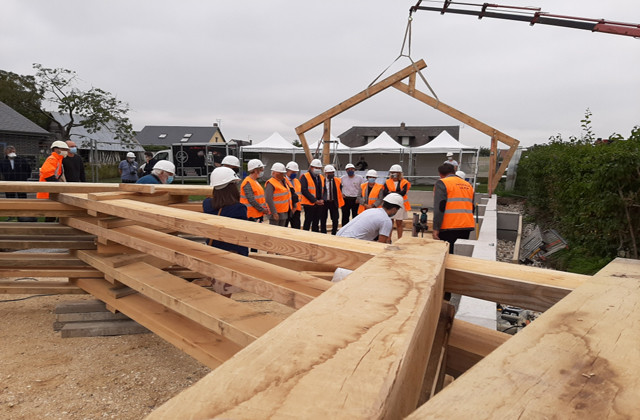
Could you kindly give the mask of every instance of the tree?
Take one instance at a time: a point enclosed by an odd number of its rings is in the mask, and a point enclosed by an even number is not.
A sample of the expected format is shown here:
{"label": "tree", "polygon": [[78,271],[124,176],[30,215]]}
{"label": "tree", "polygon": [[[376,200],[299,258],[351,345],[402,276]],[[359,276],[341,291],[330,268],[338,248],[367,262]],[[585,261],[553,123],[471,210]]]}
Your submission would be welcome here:
{"label": "tree", "polygon": [[34,76],[24,76],[11,72],[0,70],[0,101],[4,103],[39,126],[46,129],[48,124],[49,119],[46,113],[42,109],[43,91],[38,85]]}
{"label": "tree", "polygon": [[78,80],[76,72],[71,70],[61,68],[51,69],[44,67],[40,64],[34,63],[33,68],[37,70],[35,77],[38,85],[42,90],[43,98],[55,106],[60,113],[68,116],[71,120],[62,127],[63,131],[62,135],[65,139],[69,139],[72,128],[82,126],[90,133],[95,133],[102,129],[106,129],[114,134],[116,139],[126,142],[131,142],[133,135],[132,126],[127,116],[129,105],[119,100],[110,93],[98,88],[93,87],[86,91],[81,90],[76,87]]}

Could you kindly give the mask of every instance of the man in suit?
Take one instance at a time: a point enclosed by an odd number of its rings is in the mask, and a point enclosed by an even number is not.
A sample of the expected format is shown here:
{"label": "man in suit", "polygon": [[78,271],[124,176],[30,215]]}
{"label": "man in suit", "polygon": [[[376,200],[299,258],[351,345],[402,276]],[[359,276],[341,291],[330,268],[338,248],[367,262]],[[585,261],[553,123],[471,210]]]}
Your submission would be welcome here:
{"label": "man in suit", "polygon": [[[5,149],[5,158],[0,163],[0,171],[2,174],[3,180],[8,181],[27,181],[31,174],[31,168],[27,160],[21,157],[16,154],[16,148],[13,146],[7,146]],[[5,192],[6,198],[27,198],[27,194],[23,192],[18,193],[12,192]]]}

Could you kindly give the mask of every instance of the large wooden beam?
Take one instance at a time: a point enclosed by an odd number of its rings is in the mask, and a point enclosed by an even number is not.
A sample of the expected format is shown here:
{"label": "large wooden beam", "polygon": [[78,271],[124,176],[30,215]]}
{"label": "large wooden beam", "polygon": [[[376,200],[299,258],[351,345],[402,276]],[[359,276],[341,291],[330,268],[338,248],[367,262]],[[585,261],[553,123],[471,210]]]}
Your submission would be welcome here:
{"label": "large wooden beam", "polygon": [[457,255],[450,255],[447,260],[445,279],[445,290],[450,292],[539,311],[544,311],[553,305],[590,278],[589,276],[527,266],[481,260]]}
{"label": "large wooden beam", "polygon": [[[29,192],[34,193],[38,192],[61,193],[97,193],[123,191],[128,192],[139,192],[151,194],[156,193],[165,192],[170,195],[211,195],[211,186],[195,185],[137,184],[91,183],[37,182],[0,181],[0,192]],[[43,202],[48,200],[37,200]]]}
{"label": "large wooden beam", "polygon": [[464,418],[484,419],[533,418],[591,418],[595,419],[616,418],[636,418],[640,410],[640,358],[638,354],[640,339],[638,328],[640,317],[640,261],[616,259],[598,274],[577,288],[536,320],[506,342],[412,414],[409,419],[441,419]]}
{"label": "large wooden beam", "polygon": [[40,217],[83,216],[86,212],[73,206],[49,200],[27,199],[2,199],[0,202],[0,216],[15,216]]}
{"label": "large wooden beam", "polygon": [[329,263],[354,270],[381,250],[379,244],[348,238],[340,238],[329,235],[286,228],[177,209],[129,200],[113,200],[101,202],[95,202],[87,199],[86,195],[70,194],[62,194],[57,198],[62,202],[90,210],[151,224],[161,227],[267,251],[323,263]]}
{"label": "large wooden beam", "polygon": [[78,257],[113,278],[172,310],[225,337],[244,347],[249,344],[279,323],[277,319],[266,314],[255,311],[244,305],[175,276],[143,262],[136,262],[118,267],[113,267],[109,264],[108,259],[90,251],[79,251]]}
{"label": "large wooden beam", "polygon": [[[0,294],[84,294],[87,292],[73,284],[68,282],[50,281],[0,281]],[[4,274],[0,274],[0,278],[5,277]]]}
{"label": "large wooden beam", "polygon": [[150,415],[151,419],[197,418],[317,418],[325,419],[402,418],[415,408],[441,307],[442,297],[443,266],[447,248],[443,242],[423,242],[416,238],[402,239],[319,297],[312,304],[301,309],[193,386],[172,399]]}
{"label": "large wooden beam", "polygon": [[63,221],[79,229],[89,231],[115,242],[206,275],[237,286],[243,289],[295,308],[301,307],[330,287],[331,283],[306,274],[275,266],[195,242],[136,226],[108,229],[101,228],[90,221],[76,218]]}
{"label": "large wooden beam", "polygon": [[62,268],[56,267],[52,268],[40,267],[36,268],[32,267],[24,268],[15,267],[11,268],[0,268],[0,278],[5,277],[13,277],[36,278],[41,277],[64,278],[71,278],[82,277],[99,278],[103,277],[101,272],[90,267],[82,268]]}
{"label": "large wooden beam", "polygon": [[110,291],[112,284],[105,280],[95,279],[77,279],[76,284],[86,291],[145,327],[210,368],[216,368],[241,350],[241,346],[181,315],[176,313],[140,294],[134,294],[116,299]]}

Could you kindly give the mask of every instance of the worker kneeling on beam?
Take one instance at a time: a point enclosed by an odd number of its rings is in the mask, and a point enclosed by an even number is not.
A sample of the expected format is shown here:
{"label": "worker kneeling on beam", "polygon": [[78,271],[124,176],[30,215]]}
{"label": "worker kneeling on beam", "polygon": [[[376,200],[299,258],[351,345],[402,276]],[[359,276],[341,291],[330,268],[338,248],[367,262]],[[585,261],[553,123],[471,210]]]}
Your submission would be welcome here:
{"label": "worker kneeling on beam", "polygon": [[337,236],[346,237],[370,241],[376,241],[384,243],[389,243],[393,224],[391,218],[402,208],[404,201],[403,197],[396,193],[390,193],[383,199],[381,208],[373,208],[365,210],[345,226],[338,231]]}
{"label": "worker kneeling on beam", "polygon": [[175,170],[175,166],[172,162],[165,160],[159,160],[154,166],[150,174],[138,179],[137,184],[169,184],[173,182],[174,178]]}

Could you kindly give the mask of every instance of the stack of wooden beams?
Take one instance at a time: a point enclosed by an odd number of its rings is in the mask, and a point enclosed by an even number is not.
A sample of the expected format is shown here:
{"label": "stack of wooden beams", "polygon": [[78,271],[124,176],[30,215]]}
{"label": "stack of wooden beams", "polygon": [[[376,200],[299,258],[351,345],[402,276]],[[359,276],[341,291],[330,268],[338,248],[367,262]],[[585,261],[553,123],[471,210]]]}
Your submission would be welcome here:
{"label": "stack of wooden beams", "polygon": [[[10,213],[26,215],[56,212],[61,224],[95,236],[96,249],[71,250],[68,254],[99,273],[95,277],[72,274],[69,284],[90,294],[123,313],[216,370],[151,414],[150,418],[261,418],[266,417],[359,418],[412,418],[507,417],[632,416],[640,410],[637,394],[640,390],[638,378],[640,335],[633,333],[640,316],[640,266],[637,261],[617,260],[598,276],[590,277],[449,255],[444,243],[406,236],[391,246],[212,216],[196,211],[198,205],[186,202],[188,195],[202,195],[203,187],[159,186],[152,188],[122,184],[117,191],[78,191],[71,185],[56,188],[49,201],[13,200]],[[514,337],[453,319],[451,308],[442,303],[444,290],[547,312]],[[199,276],[210,276],[298,310],[283,322],[184,280]],[[269,252],[246,258],[179,237],[176,233],[204,236]],[[0,183],[0,190],[47,191],[46,187],[32,183]],[[324,279],[338,266],[355,270],[347,279],[334,285]],[[131,288],[135,293],[115,297],[113,289]],[[445,373],[458,378],[443,390]],[[0,216],[6,208],[0,199]]]}

